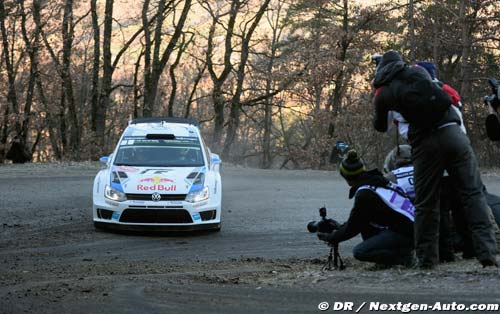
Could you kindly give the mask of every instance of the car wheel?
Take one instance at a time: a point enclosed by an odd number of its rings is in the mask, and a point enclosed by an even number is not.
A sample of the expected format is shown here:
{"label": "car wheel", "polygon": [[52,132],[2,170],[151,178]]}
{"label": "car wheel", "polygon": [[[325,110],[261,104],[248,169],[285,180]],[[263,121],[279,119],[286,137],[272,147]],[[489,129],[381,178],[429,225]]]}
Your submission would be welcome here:
{"label": "car wheel", "polygon": [[106,229],[104,225],[102,223],[98,222],[93,222],[94,226],[94,227],[96,230],[97,231],[102,231]]}
{"label": "car wheel", "polygon": [[222,223],[219,223],[219,224],[216,228],[212,229],[216,232],[220,232],[221,231]]}

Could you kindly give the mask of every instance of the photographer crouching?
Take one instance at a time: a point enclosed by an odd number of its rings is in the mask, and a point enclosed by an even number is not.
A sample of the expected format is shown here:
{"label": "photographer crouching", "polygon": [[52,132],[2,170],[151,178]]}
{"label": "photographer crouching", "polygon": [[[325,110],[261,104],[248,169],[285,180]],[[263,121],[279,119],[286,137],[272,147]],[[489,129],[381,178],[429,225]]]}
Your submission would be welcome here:
{"label": "photographer crouching", "polygon": [[377,169],[366,171],[364,165],[355,151],[351,149],[343,159],[340,165],[340,173],[346,180],[350,187],[349,198],[354,198],[354,204],[348,220],[336,230],[330,233],[317,232],[318,238],[333,245],[350,239],[361,233],[363,242],[354,247],[353,255],[357,260],[376,263],[381,266],[401,265],[412,266],[415,261],[413,251],[413,223],[414,217],[413,212],[414,208],[404,191],[388,181]]}
{"label": "photographer crouching", "polygon": [[488,138],[493,141],[500,141],[500,117],[499,113],[500,101],[500,92],[497,80],[491,77],[488,81],[493,93],[489,96],[484,97],[484,101],[488,108],[489,115],[487,116],[485,124]]}

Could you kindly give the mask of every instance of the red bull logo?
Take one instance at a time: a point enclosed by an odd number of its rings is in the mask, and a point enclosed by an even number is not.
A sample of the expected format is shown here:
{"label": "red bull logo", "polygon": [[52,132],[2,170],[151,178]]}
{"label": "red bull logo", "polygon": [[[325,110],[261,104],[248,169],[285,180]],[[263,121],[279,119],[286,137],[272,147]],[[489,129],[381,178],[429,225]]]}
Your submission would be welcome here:
{"label": "red bull logo", "polygon": [[147,186],[140,184],[137,185],[137,190],[140,191],[167,191],[165,192],[172,191],[170,192],[176,191],[176,185],[171,185],[167,186],[163,185],[156,185]]}
{"label": "red bull logo", "polygon": [[175,191],[176,189],[176,184],[164,185],[170,183],[174,183],[174,181],[170,179],[157,176],[153,176],[155,177],[145,178],[138,181],[145,184],[138,184],[137,186],[137,190],[140,191]]}
{"label": "red bull logo", "polygon": [[163,178],[158,176],[153,176],[155,177],[145,178],[140,180],[139,182],[147,182],[155,184],[159,184],[167,182],[175,182],[172,180],[167,178]]}

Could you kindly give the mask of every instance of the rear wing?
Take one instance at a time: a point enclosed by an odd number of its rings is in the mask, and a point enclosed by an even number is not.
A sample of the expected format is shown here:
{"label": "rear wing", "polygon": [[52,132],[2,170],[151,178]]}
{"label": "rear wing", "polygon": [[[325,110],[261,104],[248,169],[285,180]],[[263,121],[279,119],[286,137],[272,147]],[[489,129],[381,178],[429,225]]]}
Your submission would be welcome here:
{"label": "rear wing", "polygon": [[199,122],[193,119],[184,118],[168,117],[156,117],[152,118],[139,118],[133,119],[129,121],[129,125],[135,124],[154,123],[163,123],[161,122],[169,123],[190,124],[199,127]]}

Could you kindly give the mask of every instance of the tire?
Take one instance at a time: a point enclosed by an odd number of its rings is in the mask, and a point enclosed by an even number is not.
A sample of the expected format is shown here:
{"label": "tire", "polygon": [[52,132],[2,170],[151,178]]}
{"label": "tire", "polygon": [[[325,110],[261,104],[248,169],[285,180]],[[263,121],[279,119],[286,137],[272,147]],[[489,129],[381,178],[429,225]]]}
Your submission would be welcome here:
{"label": "tire", "polygon": [[218,227],[214,228],[213,231],[216,232],[220,232],[222,227],[222,223],[219,223]]}

